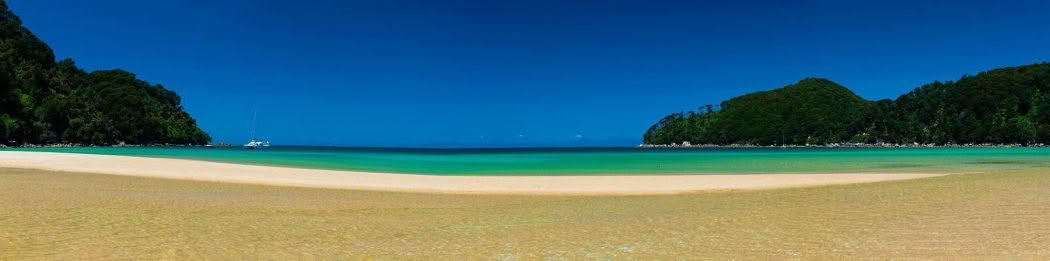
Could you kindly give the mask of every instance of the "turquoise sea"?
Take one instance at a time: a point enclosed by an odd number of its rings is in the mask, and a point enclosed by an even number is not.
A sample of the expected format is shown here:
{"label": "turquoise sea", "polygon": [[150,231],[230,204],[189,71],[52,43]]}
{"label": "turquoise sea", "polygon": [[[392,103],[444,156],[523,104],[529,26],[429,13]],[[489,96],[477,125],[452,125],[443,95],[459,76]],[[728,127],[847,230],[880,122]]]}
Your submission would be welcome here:
{"label": "turquoise sea", "polygon": [[258,150],[246,150],[238,147],[216,148],[190,147],[87,147],[65,148],[9,148],[1,150],[38,151],[192,159],[223,162],[308,168],[444,175],[593,175],[662,174],[692,174],[821,173],[864,172],[900,173],[907,172],[967,172],[1018,169],[1044,169],[1050,172],[1050,148],[701,148],[679,149],[628,148],[533,148],[511,149],[412,149],[277,146]]}

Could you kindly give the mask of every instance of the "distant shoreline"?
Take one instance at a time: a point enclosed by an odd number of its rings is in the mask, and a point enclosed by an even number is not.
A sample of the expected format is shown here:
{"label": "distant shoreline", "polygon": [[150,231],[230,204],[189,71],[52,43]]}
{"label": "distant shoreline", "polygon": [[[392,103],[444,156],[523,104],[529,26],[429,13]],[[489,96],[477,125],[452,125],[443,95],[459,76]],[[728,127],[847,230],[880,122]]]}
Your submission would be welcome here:
{"label": "distant shoreline", "polygon": [[635,146],[639,148],[1005,148],[1028,147],[1050,147],[1050,145],[1044,144],[1032,144],[1028,145],[1020,144],[952,144],[942,145],[913,143],[915,144],[876,144],[854,143],[841,143],[818,145],[756,145],[740,144],[724,145],[702,144],[692,144],[686,143],[684,144],[642,144]]}
{"label": "distant shoreline", "polygon": [[673,194],[705,191],[766,189],[886,181],[943,176],[949,174],[933,173],[848,173],[826,174],[775,174],[721,175],[717,174],[689,175],[544,176],[448,176],[309,169],[221,163],[196,160],[46,152],[0,151],[0,168],[14,168],[174,179],[285,186],[384,191],[463,194],[581,195],[632,195]]}
{"label": "distant shoreline", "polygon": [[[924,144],[873,144],[851,143],[839,143],[835,144],[813,145],[764,145],[737,144],[725,145],[703,144],[649,144],[613,146],[551,147],[544,146],[534,147],[470,147],[456,148],[406,147],[349,146],[300,145],[277,145],[280,146],[325,147],[360,148],[403,149],[536,149],[559,148],[679,148],[688,149],[711,148],[1006,148],[1033,147],[1037,148],[1050,147],[1050,144],[950,144],[946,145]],[[160,144],[138,145],[95,145],[73,144],[44,144],[8,145],[0,144],[0,148],[80,148],[133,147],[186,147],[209,148],[227,148],[242,147],[238,145],[230,145],[214,146],[183,144]]]}
{"label": "distant shoreline", "polygon": [[[206,147],[206,145],[184,144],[150,144],[146,145],[140,144],[131,144],[109,145],[89,145],[81,144],[59,143],[54,144],[33,144],[11,145],[0,144],[0,148],[64,148],[87,147]],[[231,146],[215,146],[218,147],[233,147]]]}

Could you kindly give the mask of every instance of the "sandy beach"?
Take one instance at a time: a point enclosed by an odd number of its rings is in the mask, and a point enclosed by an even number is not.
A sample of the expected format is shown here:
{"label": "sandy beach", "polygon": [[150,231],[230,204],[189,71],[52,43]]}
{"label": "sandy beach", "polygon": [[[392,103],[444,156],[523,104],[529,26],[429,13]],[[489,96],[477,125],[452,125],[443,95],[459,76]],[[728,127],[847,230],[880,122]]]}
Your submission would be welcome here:
{"label": "sandy beach", "polygon": [[302,187],[407,192],[430,192],[464,194],[555,194],[616,195],[668,194],[702,191],[723,190],[743,190],[873,182],[942,176],[947,174],[923,173],[857,173],[714,175],[578,176],[448,176],[378,173],[309,169],[248,165],[192,160],[65,153],[0,151],[0,168],[15,168],[189,180]]}
{"label": "sandy beach", "polygon": [[1043,260],[1050,256],[1050,219],[1050,176],[1039,170],[958,175],[898,181],[782,189],[625,196],[435,194],[290,187],[17,169],[0,168],[0,260],[137,259],[188,260],[211,259],[330,259],[369,260],[373,259],[562,260],[786,259],[831,260],[882,259]]}

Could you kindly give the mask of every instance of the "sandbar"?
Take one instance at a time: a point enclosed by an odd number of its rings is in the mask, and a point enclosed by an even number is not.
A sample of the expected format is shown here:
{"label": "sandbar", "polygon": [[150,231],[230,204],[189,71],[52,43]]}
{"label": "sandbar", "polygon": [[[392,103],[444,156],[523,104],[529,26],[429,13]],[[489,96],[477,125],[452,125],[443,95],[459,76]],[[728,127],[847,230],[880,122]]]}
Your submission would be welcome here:
{"label": "sandbar", "polygon": [[672,194],[706,191],[764,189],[887,181],[942,176],[946,173],[825,173],[803,174],[711,174],[689,175],[598,175],[576,176],[486,176],[482,175],[462,176],[406,174],[313,169],[251,165],[183,159],[45,152],[0,151],[0,168],[14,168],[189,180],[319,188],[386,191],[467,194],[528,194],[633,195]]}

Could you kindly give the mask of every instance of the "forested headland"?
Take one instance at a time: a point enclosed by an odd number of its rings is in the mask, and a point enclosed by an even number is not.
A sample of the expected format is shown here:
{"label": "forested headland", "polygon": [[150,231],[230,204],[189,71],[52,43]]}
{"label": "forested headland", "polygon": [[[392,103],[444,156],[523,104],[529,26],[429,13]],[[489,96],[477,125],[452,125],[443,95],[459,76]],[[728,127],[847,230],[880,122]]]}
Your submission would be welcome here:
{"label": "forested headland", "polygon": [[23,26],[21,20],[9,10],[7,3],[0,0],[0,145],[52,144],[112,145],[123,144],[204,144],[210,141],[210,136],[200,129],[193,118],[183,110],[179,96],[163,86],[138,79],[135,74],[121,70],[111,70],[87,72],[77,67],[70,58],[57,61],[51,48]]}
{"label": "forested headland", "polygon": [[1012,144],[1029,145],[1050,143],[1050,63],[1041,63],[1024,66],[1001,68],[963,77],[957,81],[935,82],[918,87],[894,100],[886,99],[875,101],[864,100],[845,87],[825,79],[810,78],[778,89],[753,93],[733,98],[716,105],[706,105],[695,111],[671,114],[660,120],[646,131],[643,137],[644,144],[672,144],[749,145],[761,146],[778,145],[874,144],[885,145],[914,144],[955,145],[980,144]]}

